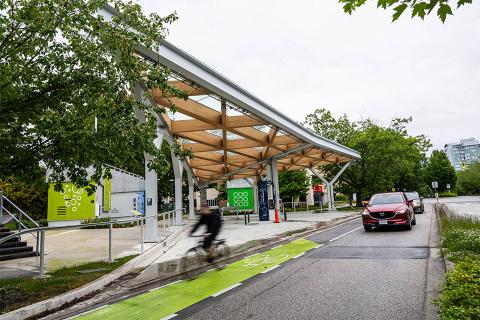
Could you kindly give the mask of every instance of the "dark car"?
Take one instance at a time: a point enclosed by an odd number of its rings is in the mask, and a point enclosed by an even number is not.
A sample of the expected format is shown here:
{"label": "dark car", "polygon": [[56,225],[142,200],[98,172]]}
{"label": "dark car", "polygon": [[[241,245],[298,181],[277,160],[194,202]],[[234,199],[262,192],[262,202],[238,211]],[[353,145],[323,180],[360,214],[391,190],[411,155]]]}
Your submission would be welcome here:
{"label": "dark car", "polygon": [[373,227],[380,227],[403,226],[408,230],[412,230],[412,225],[416,224],[415,214],[412,205],[413,201],[407,199],[406,195],[402,192],[394,192],[390,193],[381,193],[373,195],[370,199],[368,204],[362,213],[362,220],[365,231],[371,231]]}
{"label": "dark car", "polygon": [[413,200],[412,205],[413,205],[413,209],[415,213],[420,213],[418,214],[424,213],[424,209],[423,198],[416,192],[405,192],[405,194],[408,200]]}

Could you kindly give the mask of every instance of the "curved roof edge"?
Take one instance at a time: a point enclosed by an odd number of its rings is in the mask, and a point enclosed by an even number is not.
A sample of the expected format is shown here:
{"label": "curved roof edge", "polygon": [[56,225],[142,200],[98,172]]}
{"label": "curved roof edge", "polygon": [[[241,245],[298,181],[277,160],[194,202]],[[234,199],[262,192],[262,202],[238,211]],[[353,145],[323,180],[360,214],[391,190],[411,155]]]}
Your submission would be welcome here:
{"label": "curved roof edge", "polygon": [[[216,94],[228,100],[251,113],[266,120],[290,134],[317,147],[325,149],[355,159],[361,159],[360,154],[356,151],[331,140],[322,137],[292,119],[274,108],[262,100],[194,57],[165,40],[160,40],[161,46],[158,53],[139,45],[137,49],[138,54],[151,61],[165,66]],[[116,10],[110,6],[105,6],[106,17],[110,17],[117,14]]]}

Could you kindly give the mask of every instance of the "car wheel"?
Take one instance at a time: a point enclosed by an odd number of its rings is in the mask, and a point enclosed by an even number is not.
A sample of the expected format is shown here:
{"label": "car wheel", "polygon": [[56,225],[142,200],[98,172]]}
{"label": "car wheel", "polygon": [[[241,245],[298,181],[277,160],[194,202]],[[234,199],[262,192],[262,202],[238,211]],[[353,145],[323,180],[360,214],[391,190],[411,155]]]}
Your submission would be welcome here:
{"label": "car wheel", "polygon": [[372,231],[372,227],[367,225],[364,225],[364,228],[366,232],[368,232]]}
{"label": "car wheel", "polygon": [[405,228],[407,229],[405,230],[412,230],[412,221],[410,220],[408,224],[407,224]]}

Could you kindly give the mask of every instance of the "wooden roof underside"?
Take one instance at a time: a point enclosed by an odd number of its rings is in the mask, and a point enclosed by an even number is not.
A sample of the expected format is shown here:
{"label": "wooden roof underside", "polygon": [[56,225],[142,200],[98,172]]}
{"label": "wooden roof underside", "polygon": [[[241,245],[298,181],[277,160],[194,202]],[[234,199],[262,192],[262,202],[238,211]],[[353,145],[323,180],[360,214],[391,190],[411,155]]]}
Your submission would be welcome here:
{"label": "wooden roof underside", "polygon": [[[181,142],[182,148],[192,150],[193,158],[188,160],[190,166],[201,183],[221,180],[254,177],[266,174],[265,170],[266,164],[260,162],[308,143],[284,132],[265,120],[243,111],[228,101],[210,94],[207,90],[188,83],[175,80],[170,82],[171,85],[183,90],[189,94],[189,99],[185,100],[179,98],[163,96],[160,89],[152,89],[151,92],[156,103],[168,109],[175,109],[175,118],[179,118],[178,114],[182,115],[179,120],[173,120],[166,112],[162,115],[173,135]],[[278,158],[278,171],[301,169],[335,163],[350,161],[352,158],[316,147],[307,147],[303,150]],[[217,106],[212,107],[202,104],[201,98],[208,98],[212,101],[212,97],[216,99]]]}

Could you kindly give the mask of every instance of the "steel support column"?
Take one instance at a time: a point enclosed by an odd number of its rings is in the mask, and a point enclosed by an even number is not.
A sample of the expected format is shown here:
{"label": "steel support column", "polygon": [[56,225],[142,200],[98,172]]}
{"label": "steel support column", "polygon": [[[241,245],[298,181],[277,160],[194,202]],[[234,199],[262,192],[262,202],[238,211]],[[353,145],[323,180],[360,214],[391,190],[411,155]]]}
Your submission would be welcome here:
{"label": "steel support column", "polygon": [[189,190],[188,195],[188,219],[195,219],[194,199],[194,186],[195,182],[193,177],[190,171],[186,169],[187,174],[188,186]]}
{"label": "steel support column", "polygon": [[327,195],[329,210],[336,210],[334,203],[334,189],[333,187],[343,172],[348,168],[352,161],[350,161],[345,164],[335,176],[331,181],[327,181],[317,170],[313,168],[309,168],[311,172],[324,182],[326,186],[327,190]]}
{"label": "steel support column", "polygon": [[175,194],[174,192],[175,201],[176,219],[175,224],[179,225],[183,224],[182,209],[183,209],[182,192],[182,183],[183,167],[182,162],[174,153],[171,149],[171,154],[174,174],[175,190],[174,188]]}
{"label": "steel support column", "polygon": [[[144,155],[145,161],[145,214],[146,219],[144,239],[147,242],[158,242],[158,232],[157,219],[158,211],[157,174],[155,171],[148,168],[148,163],[153,159],[152,155],[146,154]],[[134,96],[137,102],[147,103],[144,99],[144,89],[138,82],[135,86]],[[156,148],[160,149],[163,141],[164,133],[164,129],[160,127],[161,123],[158,123],[159,127],[157,129],[157,136],[154,142]],[[137,119],[141,122],[145,122],[145,112],[138,108],[135,111]]]}
{"label": "steel support column", "polygon": [[254,213],[258,213],[258,186],[255,182],[255,181],[251,182],[248,178],[244,178],[244,182],[245,181],[252,187],[253,191],[254,210]]}
{"label": "steel support column", "polygon": [[279,213],[280,211],[280,194],[279,189],[278,172],[277,159],[273,157],[271,164],[272,176],[273,190],[274,198],[275,208]]}

